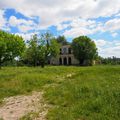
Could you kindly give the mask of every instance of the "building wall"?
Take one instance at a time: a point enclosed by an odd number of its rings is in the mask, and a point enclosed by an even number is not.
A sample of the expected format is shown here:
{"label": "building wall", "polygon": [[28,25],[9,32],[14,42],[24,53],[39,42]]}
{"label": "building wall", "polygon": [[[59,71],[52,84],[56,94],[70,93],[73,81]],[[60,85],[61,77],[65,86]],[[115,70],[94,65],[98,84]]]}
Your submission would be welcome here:
{"label": "building wall", "polygon": [[73,54],[73,52],[70,45],[65,45],[60,48],[60,53],[58,57],[57,58],[53,58],[50,60],[50,64],[55,65],[75,65],[79,64],[78,60],[76,59],[75,58]]}

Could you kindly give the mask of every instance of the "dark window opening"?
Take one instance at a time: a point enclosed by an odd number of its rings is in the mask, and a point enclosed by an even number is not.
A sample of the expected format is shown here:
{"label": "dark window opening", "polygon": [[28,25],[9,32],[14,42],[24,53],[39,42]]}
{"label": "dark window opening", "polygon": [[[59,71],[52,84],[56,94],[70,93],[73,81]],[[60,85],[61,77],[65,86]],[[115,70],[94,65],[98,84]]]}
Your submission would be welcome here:
{"label": "dark window opening", "polygon": [[60,54],[62,54],[62,49],[60,49]]}
{"label": "dark window opening", "polygon": [[50,64],[50,60],[48,60],[48,64]]}
{"label": "dark window opening", "polygon": [[64,61],[64,65],[67,65],[67,58],[65,56]]}
{"label": "dark window opening", "polygon": [[69,54],[71,54],[71,48],[68,49]]}
{"label": "dark window opening", "polygon": [[71,58],[72,57],[69,57],[68,60],[69,65],[71,65],[71,61],[72,63]]}
{"label": "dark window opening", "polygon": [[62,65],[62,58],[59,58],[59,65]]}

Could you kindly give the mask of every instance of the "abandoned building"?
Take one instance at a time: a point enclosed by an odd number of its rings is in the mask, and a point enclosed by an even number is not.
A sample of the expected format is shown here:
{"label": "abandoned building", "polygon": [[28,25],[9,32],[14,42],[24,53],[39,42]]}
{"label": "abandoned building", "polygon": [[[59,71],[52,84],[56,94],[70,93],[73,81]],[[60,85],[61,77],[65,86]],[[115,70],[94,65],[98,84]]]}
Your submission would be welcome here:
{"label": "abandoned building", "polygon": [[63,45],[62,47],[61,45],[60,52],[60,53],[58,57],[54,58],[51,59],[50,62],[51,65],[75,65],[79,64],[79,63],[77,59],[76,60],[73,54],[73,50],[71,49],[71,45]]}

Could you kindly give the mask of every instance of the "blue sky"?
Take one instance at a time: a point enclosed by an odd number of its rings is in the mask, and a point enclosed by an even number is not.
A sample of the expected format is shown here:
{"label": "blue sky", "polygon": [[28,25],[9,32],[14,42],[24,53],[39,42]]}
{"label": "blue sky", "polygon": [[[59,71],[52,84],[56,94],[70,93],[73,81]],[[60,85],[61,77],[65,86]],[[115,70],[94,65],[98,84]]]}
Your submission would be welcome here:
{"label": "blue sky", "polygon": [[120,0],[45,0],[0,0],[0,29],[22,36],[25,40],[29,40],[32,35],[36,33],[37,34],[44,32],[49,30],[54,36],[62,35],[66,36],[67,40],[70,41],[74,38],[82,35],[86,35],[88,36],[93,40],[94,40],[98,48],[99,55],[103,57],[109,57],[113,56],[120,57]]}

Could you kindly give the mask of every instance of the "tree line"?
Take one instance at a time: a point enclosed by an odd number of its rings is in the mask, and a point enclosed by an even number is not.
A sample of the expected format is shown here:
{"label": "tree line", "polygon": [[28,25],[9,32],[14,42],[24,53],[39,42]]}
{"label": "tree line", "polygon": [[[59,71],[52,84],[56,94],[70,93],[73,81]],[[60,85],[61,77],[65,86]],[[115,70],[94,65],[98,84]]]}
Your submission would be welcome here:
{"label": "tree line", "polygon": [[97,48],[94,41],[92,41],[89,37],[85,36],[80,36],[76,38],[73,39],[71,43],[70,43],[66,40],[65,36],[58,36],[57,38],[53,36],[50,32],[48,32],[41,34],[37,35],[33,35],[29,41],[25,43],[25,42],[22,37],[17,35],[13,34],[0,30],[0,67],[3,66],[9,65],[9,64],[21,66],[21,65],[32,66],[39,66],[44,67],[52,57],[56,57],[59,56],[61,46],[64,45],[70,44],[73,50],[73,53],[75,57],[79,62],[79,65],[92,65],[94,60],[98,61],[99,64],[106,64],[115,62],[116,64],[120,63],[120,59],[115,58],[111,59],[110,58],[106,59],[103,58],[98,56]]}
{"label": "tree line", "polygon": [[101,63],[101,64],[108,65],[120,65],[120,58],[118,58],[114,56],[112,57],[104,58],[100,57],[99,59]]}
{"label": "tree line", "polygon": [[17,61],[18,65],[22,64],[32,66],[36,66],[40,65],[41,67],[45,67],[44,66],[48,60],[49,59],[52,57],[56,57],[58,55],[60,46],[54,37],[49,33],[48,32],[44,34],[39,35],[39,36],[35,34],[36,35],[33,35],[29,41],[30,42],[25,43],[25,42],[22,37],[17,35],[8,33],[9,32],[0,31],[0,68],[3,64],[4,65],[7,63],[11,63],[11,64],[15,62],[16,63]]}

